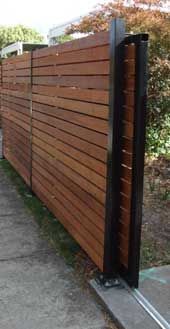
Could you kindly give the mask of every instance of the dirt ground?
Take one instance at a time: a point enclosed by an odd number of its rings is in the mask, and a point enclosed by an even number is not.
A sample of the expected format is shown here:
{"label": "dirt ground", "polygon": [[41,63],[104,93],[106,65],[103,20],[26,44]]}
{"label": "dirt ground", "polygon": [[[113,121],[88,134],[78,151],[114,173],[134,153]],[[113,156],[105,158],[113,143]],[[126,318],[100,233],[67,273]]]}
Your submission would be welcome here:
{"label": "dirt ground", "polygon": [[144,194],[143,215],[142,236],[141,259],[141,269],[155,266],[159,266],[167,264],[170,264],[170,159],[161,158],[156,160],[151,160],[146,159],[145,173],[144,186]]}

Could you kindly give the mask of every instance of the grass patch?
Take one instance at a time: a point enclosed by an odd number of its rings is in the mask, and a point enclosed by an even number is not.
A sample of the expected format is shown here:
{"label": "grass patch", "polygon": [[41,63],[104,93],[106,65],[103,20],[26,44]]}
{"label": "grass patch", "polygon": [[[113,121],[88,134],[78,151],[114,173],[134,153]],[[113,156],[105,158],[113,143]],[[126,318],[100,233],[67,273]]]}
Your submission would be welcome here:
{"label": "grass patch", "polygon": [[39,199],[32,193],[30,189],[19,175],[7,160],[0,160],[0,166],[16,187],[17,190],[22,197],[25,205],[30,210],[39,226],[42,234],[53,247],[56,251],[60,253],[65,259],[67,264],[74,266],[76,261],[76,257],[80,249],[79,245],[75,241],[67,232],[61,224]]}

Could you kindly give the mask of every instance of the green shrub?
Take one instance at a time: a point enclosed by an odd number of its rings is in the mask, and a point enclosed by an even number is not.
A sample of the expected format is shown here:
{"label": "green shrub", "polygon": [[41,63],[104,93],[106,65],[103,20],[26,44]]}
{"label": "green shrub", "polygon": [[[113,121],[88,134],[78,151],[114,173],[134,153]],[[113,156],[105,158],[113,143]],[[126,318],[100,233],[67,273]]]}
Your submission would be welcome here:
{"label": "green shrub", "polygon": [[170,154],[170,62],[167,58],[167,55],[164,59],[160,58],[155,58],[154,59],[152,55],[149,64],[149,70],[148,93],[148,98],[147,121],[147,135],[146,142],[147,140],[146,151],[150,154],[152,154],[157,156],[163,154]]}
{"label": "green shrub", "polygon": [[157,156],[161,155],[165,155],[170,156],[170,117],[167,113],[164,117],[164,120],[160,126],[156,123],[151,123],[147,125],[146,138],[147,143],[146,144],[146,151],[148,154]]}

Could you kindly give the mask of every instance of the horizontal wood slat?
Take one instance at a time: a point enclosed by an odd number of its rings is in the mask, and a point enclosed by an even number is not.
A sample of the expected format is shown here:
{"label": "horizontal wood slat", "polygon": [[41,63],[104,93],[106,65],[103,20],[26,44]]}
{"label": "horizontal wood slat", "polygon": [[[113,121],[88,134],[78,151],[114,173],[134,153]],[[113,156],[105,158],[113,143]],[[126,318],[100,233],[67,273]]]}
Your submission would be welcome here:
{"label": "horizontal wood slat", "polygon": [[[55,136],[57,132],[53,128],[55,127],[74,136],[78,137],[83,140],[86,141],[90,142],[98,146],[106,149],[107,137],[106,135],[98,133],[98,132],[90,130],[81,126],[79,126],[70,122],[52,118],[53,117],[48,117],[44,115],[37,114],[34,111],[33,116],[33,124],[35,127],[38,126],[40,127],[40,130],[42,130],[46,127],[49,134],[55,131]],[[38,120],[41,119],[41,121]]]}
{"label": "horizontal wood slat", "polygon": [[[109,79],[108,77],[104,75],[98,75],[100,76],[93,75],[89,80],[88,75],[85,80],[84,76],[72,76],[69,75],[65,76],[37,76],[32,78],[33,84],[38,85],[46,85],[72,87],[82,88],[86,89],[91,88],[92,89],[107,90],[109,89]],[[4,78],[4,82],[11,82],[11,81],[20,83],[25,81],[23,77],[16,77],[15,79],[9,78]],[[29,77],[27,78],[26,76],[25,80],[26,79],[25,83],[29,83]],[[133,84],[131,83],[129,87],[129,88],[133,88]]]}
{"label": "horizontal wood slat", "polygon": [[65,43],[49,48],[40,49],[33,52],[33,58],[38,58],[45,57],[45,56],[69,52],[71,51],[74,52],[84,49],[92,48],[109,44],[109,32],[101,32],[90,36],[75,40]]}
{"label": "horizontal wood slat", "polygon": [[[109,61],[101,61],[97,62],[76,64],[71,64],[63,65],[40,67],[33,68],[32,71],[33,76],[67,76],[71,75],[72,76],[76,75],[80,76],[81,75],[85,76],[100,75],[108,75],[109,73]],[[127,68],[129,73],[129,70],[132,70],[132,68],[128,66]],[[21,76],[21,69],[18,73],[19,76],[19,72]]]}
{"label": "horizontal wood slat", "polygon": [[10,77],[23,76],[27,77],[30,76],[31,73],[30,68],[26,68],[24,69],[17,70],[17,69],[10,70],[6,70],[6,72],[4,69],[3,76],[4,77]]}
{"label": "horizontal wood slat", "polygon": [[64,98],[66,99],[79,100],[93,103],[102,104],[107,104],[108,106],[109,100],[109,96],[108,91],[91,89],[83,89],[71,87],[65,87],[51,86],[33,85],[32,88],[33,93],[35,93],[44,96],[55,96],[59,98]]}
{"label": "horizontal wood slat", "polygon": [[[35,110],[38,109],[42,112],[44,108],[44,111],[48,109],[49,109],[50,113],[48,113],[57,117],[57,113],[55,109],[51,107],[53,106],[80,113],[85,114],[91,116],[98,117],[104,119],[108,119],[108,106],[103,105],[99,104],[95,104],[81,101],[59,98],[52,97],[33,94],[32,98],[34,102],[41,103],[41,105],[39,104],[33,104]],[[49,107],[45,106],[45,104],[50,106]]]}
{"label": "horizontal wood slat", "polygon": [[55,202],[55,204],[51,201],[50,195],[47,191],[35,177],[33,177],[33,180],[32,187],[34,191],[38,196],[47,206],[54,214],[57,218],[60,218],[61,223],[66,227],[68,231],[82,247],[91,257],[92,259],[96,264],[99,268],[103,268],[103,258],[98,255],[95,251],[89,244],[81,235],[78,231],[76,227],[72,225],[72,218],[73,218],[70,213],[63,208],[60,202]]}
{"label": "horizontal wood slat", "polygon": [[15,64],[19,62],[28,61],[30,61],[31,57],[31,54],[29,53],[24,53],[24,54],[13,57],[10,57],[3,60],[2,65],[5,66],[9,64]]}
{"label": "horizontal wood slat", "polygon": [[41,58],[33,58],[33,67],[54,66],[54,65],[76,63],[82,63],[98,61],[105,60],[109,60],[109,45],[105,46],[97,47],[93,48],[89,48],[76,51],[72,51],[65,53],[60,52],[53,55],[49,55],[45,57]]}

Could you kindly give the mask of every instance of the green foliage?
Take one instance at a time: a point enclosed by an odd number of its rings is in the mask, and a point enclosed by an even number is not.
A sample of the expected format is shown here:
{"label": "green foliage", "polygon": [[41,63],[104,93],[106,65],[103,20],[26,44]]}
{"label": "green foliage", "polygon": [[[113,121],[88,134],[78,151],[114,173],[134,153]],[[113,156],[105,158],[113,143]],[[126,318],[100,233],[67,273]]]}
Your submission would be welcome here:
{"label": "green foliage", "polygon": [[43,37],[35,30],[21,25],[17,25],[12,27],[0,26],[0,48],[2,48],[10,44],[18,41],[29,42],[33,42],[38,43],[43,41]]}
{"label": "green foliage", "polygon": [[150,52],[149,68],[150,68],[149,72],[148,95],[148,103],[147,126],[147,145],[146,149],[149,154],[153,154],[157,156],[164,154],[170,154],[170,62],[167,55],[162,58],[158,57],[154,58]]}
{"label": "green foliage", "polygon": [[73,39],[71,35],[61,35],[57,37],[56,36],[55,41],[58,45],[59,44],[70,41]]}
{"label": "green foliage", "polygon": [[147,130],[147,140],[146,149],[147,153],[152,154],[156,156],[163,155],[170,155],[170,115],[166,113],[164,117],[164,119],[160,125],[158,123],[156,119],[155,121],[157,122],[153,123],[151,121],[150,126],[148,123]]}

